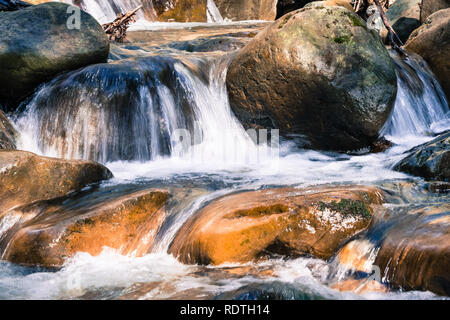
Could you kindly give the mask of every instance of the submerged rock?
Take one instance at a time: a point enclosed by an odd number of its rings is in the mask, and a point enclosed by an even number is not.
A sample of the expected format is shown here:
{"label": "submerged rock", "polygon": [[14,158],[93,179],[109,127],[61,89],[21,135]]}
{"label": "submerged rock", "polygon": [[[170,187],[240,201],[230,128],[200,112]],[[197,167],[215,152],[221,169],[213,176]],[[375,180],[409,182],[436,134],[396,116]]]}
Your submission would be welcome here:
{"label": "submerged rock", "polygon": [[207,4],[207,0],[152,0],[152,4],[148,1],[144,2],[144,11],[149,18],[153,18],[153,16],[156,12],[157,20],[164,22],[170,21],[181,22],[206,22],[207,20],[206,8]]}
{"label": "submerged rock", "polygon": [[450,98],[450,8],[442,10],[440,10],[429,16],[422,26],[414,31],[405,45],[405,48],[409,51],[417,53],[424,58],[439,81],[448,99]]}
{"label": "submerged rock", "polygon": [[17,133],[16,131],[9,121],[5,114],[0,110],[0,150],[4,149],[5,150],[11,150],[16,149],[16,141]]}
{"label": "submerged rock", "polygon": [[234,21],[251,20],[273,20],[276,18],[277,10],[277,0],[214,0],[221,14],[224,19],[229,19]]}
{"label": "submerged rock", "polygon": [[367,28],[365,22],[352,12],[342,7],[314,6],[289,13],[262,31],[242,49],[235,56],[229,68],[227,76],[227,86],[232,110],[246,127],[259,126],[280,129],[280,134],[286,137],[299,139],[307,147],[330,150],[353,150],[368,146],[378,138],[378,133],[389,116],[396,94],[396,77],[394,64],[378,35]]}
{"label": "submerged rock", "polygon": [[67,258],[71,257],[77,252],[86,252],[94,256],[100,254],[105,246],[118,250],[122,254],[132,254],[140,256],[148,252],[157,231],[165,217],[164,207],[169,195],[167,191],[155,189],[148,189],[112,199],[109,199],[92,204],[79,203],[73,206],[68,206],[64,200],[57,200],[43,201],[11,210],[8,214],[13,215],[18,214],[24,218],[7,232],[5,236],[0,237],[0,249],[2,259],[16,263],[28,265],[50,267],[61,266]]}
{"label": "submerged rock", "polygon": [[14,207],[30,203],[39,200],[44,200],[65,195],[72,191],[78,190],[90,184],[111,178],[112,174],[107,168],[100,164],[90,161],[66,160],[39,156],[29,152],[0,150],[0,217],[8,210]]}
{"label": "submerged rock", "polygon": [[420,6],[422,0],[396,0],[392,6],[386,11],[386,16],[397,34],[402,42],[405,43],[411,33],[417,28],[421,25],[420,18],[421,13]]}
{"label": "submerged rock", "polygon": [[272,255],[292,256],[309,255],[325,259],[331,257],[340,244],[369,226],[374,205],[381,204],[383,198],[380,190],[370,187],[345,186],[341,187],[320,187],[304,189],[271,189],[241,193],[220,198],[205,207],[181,227],[168,251],[185,263],[220,264],[227,262],[246,262]]}
{"label": "submerged rock", "polygon": [[429,142],[414,148],[410,151],[410,155],[399,162],[395,167],[396,170],[423,177],[430,180],[438,180],[449,181],[450,177],[450,132],[441,135]]}
{"label": "submerged rock", "polygon": [[13,105],[27,96],[41,83],[49,80],[57,74],[64,71],[76,69],[87,65],[106,61],[109,53],[109,42],[102,28],[96,20],[85,12],[81,10],[80,21],[80,26],[69,29],[68,24],[73,13],[67,4],[51,2],[12,12],[0,12],[0,84],[0,101]]}

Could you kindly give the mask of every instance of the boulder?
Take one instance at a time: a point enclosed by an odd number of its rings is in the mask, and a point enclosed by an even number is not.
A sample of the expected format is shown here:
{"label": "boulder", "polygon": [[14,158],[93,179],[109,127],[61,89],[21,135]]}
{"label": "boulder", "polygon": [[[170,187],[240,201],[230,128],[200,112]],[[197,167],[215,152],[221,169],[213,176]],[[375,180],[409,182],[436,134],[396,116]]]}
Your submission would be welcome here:
{"label": "boulder", "polygon": [[395,165],[395,170],[400,171],[414,175],[423,177],[429,180],[437,180],[450,181],[450,131],[441,135],[429,142],[416,147],[409,151],[410,154],[405,158]]}
{"label": "boulder", "polygon": [[48,199],[63,196],[72,191],[78,190],[90,184],[98,182],[112,177],[112,173],[104,166],[95,162],[90,161],[66,160],[39,156],[29,152],[21,151],[16,151],[0,150],[0,218],[4,212],[14,207],[30,203],[34,201]]}
{"label": "boulder", "polygon": [[439,81],[447,97],[450,98],[450,58],[449,54],[450,50],[450,8],[442,10],[440,10],[429,16],[422,26],[413,32],[404,47],[409,51],[417,53],[424,58]]}
{"label": "boulder", "polygon": [[421,9],[421,16],[420,18],[422,23],[425,22],[428,17],[432,14],[440,10],[449,8],[450,6],[450,0],[422,0]]}
{"label": "boulder", "polygon": [[408,290],[428,290],[440,295],[450,296],[450,275],[449,271],[450,261],[450,206],[447,202],[434,206],[427,207],[409,212],[402,222],[393,227],[384,235],[377,255],[374,264],[380,267],[382,278],[392,286]]}
{"label": "boulder", "polygon": [[167,191],[155,189],[148,189],[121,196],[117,198],[86,202],[68,199],[42,201],[10,210],[9,216],[20,215],[21,219],[16,225],[12,226],[4,236],[0,238],[0,246],[1,258],[19,264],[48,267],[58,267],[77,252],[86,252],[94,256],[100,254],[105,246],[118,250],[122,254],[132,254],[138,256],[146,254],[152,243],[158,229],[164,220],[166,211],[164,209],[168,195]]}
{"label": "boulder", "polygon": [[194,264],[212,264],[216,265],[228,262],[242,263],[267,257],[280,255],[286,257],[309,255],[325,259],[330,258],[341,244],[369,226],[375,205],[381,204],[383,197],[381,191],[376,188],[359,186],[343,186],[339,187],[316,187],[304,189],[270,189],[240,193],[219,198],[205,207],[183,225],[170,246],[169,252],[185,263]]}
{"label": "boulder", "polygon": [[10,12],[0,12],[0,84],[0,101],[13,106],[30,94],[41,83],[49,80],[59,73],[64,71],[77,69],[87,65],[106,61],[109,53],[109,42],[102,28],[96,20],[85,12],[81,10],[80,21],[80,28],[69,29],[67,23],[74,12],[68,11],[69,5],[62,3],[51,2],[26,8],[21,10]]}
{"label": "boulder", "polygon": [[420,7],[422,0],[396,0],[392,6],[386,11],[386,15],[393,28],[399,37],[402,42],[405,43],[411,33],[421,25],[420,18],[421,11]]}
{"label": "boulder", "polygon": [[277,14],[277,0],[214,0],[221,14],[224,19],[229,19],[234,21],[251,20],[266,20],[270,21],[275,19]]}
{"label": "boulder", "polygon": [[156,13],[156,20],[163,22],[171,21],[182,22],[207,22],[207,0],[152,0],[143,2],[144,12],[147,18],[154,19]]}
{"label": "boulder", "polygon": [[5,114],[0,110],[0,150],[5,149],[3,150],[8,150],[16,149],[16,141],[17,133],[16,131],[9,121]]}
{"label": "boulder", "polygon": [[245,127],[253,127],[278,128],[282,137],[297,138],[306,147],[329,150],[353,150],[369,146],[378,138],[378,133],[389,116],[396,94],[397,84],[394,64],[378,35],[367,28],[365,22],[354,13],[340,6],[311,6],[287,14],[262,31],[242,49],[236,54],[229,68],[226,81],[231,107],[235,114]]}

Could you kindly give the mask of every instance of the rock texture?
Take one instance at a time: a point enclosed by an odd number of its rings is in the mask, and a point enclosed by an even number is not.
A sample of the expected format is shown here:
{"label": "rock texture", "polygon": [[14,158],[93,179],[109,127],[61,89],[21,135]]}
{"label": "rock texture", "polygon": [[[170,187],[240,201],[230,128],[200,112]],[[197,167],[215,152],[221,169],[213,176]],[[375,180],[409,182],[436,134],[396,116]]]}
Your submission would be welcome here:
{"label": "rock texture", "polygon": [[44,201],[18,208],[9,212],[9,216],[20,215],[21,219],[2,238],[0,235],[0,246],[1,258],[12,262],[27,265],[50,267],[57,267],[62,265],[66,259],[71,257],[77,252],[86,252],[92,255],[99,255],[105,246],[117,250],[123,254],[132,254],[140,256],[148,252],[156,232],[164,220],[165,216],[165,204],[168,197],[168,191],[154,189],[148,189],[90,205],[85,203],[69,206],[63,201],[56,200]]}
{"label": "rock texture", "polygon": [[249,20],[275,20],[277,13],[277,0],[214,0],[223,18],[229,19],[234,21]]}
{"label": "rock texture", "polygon": [[405,48],[409,51],[415,52],[424,58],[429,65],[431,69],[438,79],[448,99],[450,98],[450,14],[450,8],[441,10],[429,16],[422,26],[414,31],[405,45]]}
{"label": "rock texture", "polygon": [[112,174],[107,168],[100,164],[90,161],[66,160],[38,156],[32,153],[23,151],[14,151],[0,150],[0,216],[13,207],[30,203],[39,200],[44,200],[62,196],[67,194],[72,191],[79,190],[87,185],[111,178]]}
{"label": "rock texture", "polygon": [[4,149],[5,150],[11,150],[16,149],[16,141],[17,133],[16,131],[9,121],[5,114],[0,110],[0,150]]}
{"label": "rock texture", "polygon": [[304,189],[271,189],[241,193],[220,198],[209,204],[183,225],[170,247],[169,252],[185,263],[213,264],[217,265],[227,262],[246,262],[274,255],[288,256],[311,255],[325,259],[330,258],[341,243],[368,227],[374,205],[382,204],[382,193],[377,188],[356,186],[343,186],[341,187],[319,187]]}
{"label": "rock texture", "polygon": [[67,25],[69,17],[74,14],[67,11],[69,5],[62,3],[53,2],[34,6],[13,12],[0,12],[0,84],[0,102],[7,103],[13,105],[32,93],[35,88],[41,83],[49,80],[57,74],[64,71],[77,69],[87,65],[106,61],[109,53],[109,42],[102,28],[95,19],[83,11],[81,13],[80,28],[69,29]]}
{"label": "rock texture", "polygon": [[282,136],[301,139],[305,145],[313,148],[331,150],[353,150],[368,146],[377,139],[379,131],[385,122],[391,110],[396,94],[396,77],[393,62],[377,34],[367,28],[364,21],[352,12],[342,7],[314,6],[289,13],[262,31],[242,49],[235,56],[229,68],[227,76],[227,86],[232,109],[240,121],[247,127],[279,128]]}
{"label": "rock texture", "polygon": [[423,177],[430,180],[437,180],[450,181],[450,132],[446,133],[441,135],[429,142],[414,148],[410,151],[410,155],[399,162],[395,167],[396,170]]}
{"label": "rock texture", "polygon": [[421,9],[421,16],[420,18],[422,23],[425,22],[430,15],[440,10],[449,8],[450,6],[450,0],[422,0]]}

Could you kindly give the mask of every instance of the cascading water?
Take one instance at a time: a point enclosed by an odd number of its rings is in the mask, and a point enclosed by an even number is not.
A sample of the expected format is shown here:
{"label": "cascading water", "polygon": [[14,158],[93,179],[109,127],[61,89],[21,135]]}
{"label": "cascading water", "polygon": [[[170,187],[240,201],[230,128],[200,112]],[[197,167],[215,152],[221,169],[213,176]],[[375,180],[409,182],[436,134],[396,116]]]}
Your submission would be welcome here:
{"label": "cascading water", "polygon": [[215,0],[207,0],[207,22],[212,23],[219,23],[224,22],[224,20],[221,14],[214,1]]}
{"label": "cascading water", "polygon": [[391,55],[397,66],[398,92],[394,108],[389,119],[381,130],[381,135],[385,135],[394,140],[404,139],[404,137],[422,135],[442,131],[450,126],[449,108],[445,95],[436,79],[422,58],[414,54],[410,53],[404,58],[393,52]]}

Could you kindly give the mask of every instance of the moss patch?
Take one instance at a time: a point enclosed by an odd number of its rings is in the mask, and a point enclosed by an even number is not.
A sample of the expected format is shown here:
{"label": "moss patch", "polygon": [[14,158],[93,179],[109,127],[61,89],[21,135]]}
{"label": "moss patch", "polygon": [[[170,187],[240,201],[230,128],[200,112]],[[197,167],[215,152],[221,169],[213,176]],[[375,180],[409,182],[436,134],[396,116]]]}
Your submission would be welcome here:
{"label": "moss patch", "polygon": [[289,209],[286,205],[278,204],[274,204],[276,205],[266,206],[261,206],[250,209],[244,210],[238,210],[227,216],[227,218],[231,218],[252,217],[258,217],[266,215],[279,214],[290,211],[289,210]]}
{"label": "moss patch", "polygon": [[340,36],[342,37],[337,37],[333,38],[333,42],[337,43],[342,44],[350,42],[351,37],[349,36]]}
{"label": "moss patch", "polygon": [[371,213],[364,202],[360,200],[341,199],[339,203],[335,201],[328,203],[322,202],[324,201],[319,201],[319,207],[321,211],[326,210],[324,209],[329,209],[333,211],[339,212],[345,215],[361,216],[365,219],[369,219],[371,217]]}

